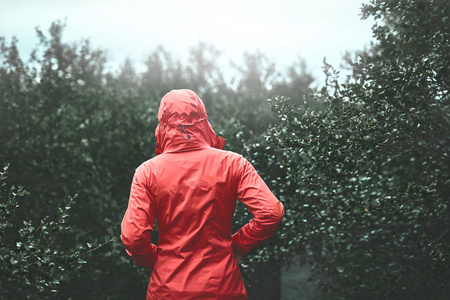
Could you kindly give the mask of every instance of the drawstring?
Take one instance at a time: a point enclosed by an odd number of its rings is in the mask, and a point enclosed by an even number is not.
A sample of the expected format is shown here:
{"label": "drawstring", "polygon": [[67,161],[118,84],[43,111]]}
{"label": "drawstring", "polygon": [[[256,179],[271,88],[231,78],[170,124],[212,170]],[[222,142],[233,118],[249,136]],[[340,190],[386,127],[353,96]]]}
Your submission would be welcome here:
{"label": "drawstring", "polygon": [[[180,133],[182,137],[184,140],[188,140],[190,139],[190,135],[187,132],[185,128],[185,126],[191,126],[189,125],[181,125],[180,128]],[[184,132],[187,136],[187,137],[186,139],[183,135],[183,130]]]}

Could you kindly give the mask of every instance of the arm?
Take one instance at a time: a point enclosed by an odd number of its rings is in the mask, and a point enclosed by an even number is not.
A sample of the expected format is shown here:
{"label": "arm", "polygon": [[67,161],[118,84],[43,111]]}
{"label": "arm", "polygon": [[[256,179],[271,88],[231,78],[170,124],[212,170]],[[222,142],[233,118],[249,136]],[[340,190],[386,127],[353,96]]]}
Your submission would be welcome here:
{"label": "arm", "polygon": [[153,268],[156,258],[156,251],[157,247],[151,243],[151,234],[156,219],[154,201],[149,191],[149,186],[147,183],[148,177],[145,173],[145,167],[143,165],[136,170],[132,183],[128,207],[121,225],[121,238],[126,248],[128,253],[138,265]]}
{"label": "arm", "polygon": [[244,255],[248,253],[254,248],[260,245],[265,241],[273,234],[280,223],[284,214],[284,208],[282,204],[272,193],[253,167],[247,160],[243,159],[243,165],[241,169],[240,179],[238,183],[237,198],[246,205],[249,210],[254,216],[252,220],[233,235],[232,239],[234,248],[239,254]]}

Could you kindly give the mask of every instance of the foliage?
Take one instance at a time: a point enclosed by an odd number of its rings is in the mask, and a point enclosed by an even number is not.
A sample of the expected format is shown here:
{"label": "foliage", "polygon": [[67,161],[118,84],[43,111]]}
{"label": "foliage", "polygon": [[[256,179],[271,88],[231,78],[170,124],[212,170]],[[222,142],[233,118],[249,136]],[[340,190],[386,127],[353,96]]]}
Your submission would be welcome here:
{"label": "foliage", "polygon": [[[17,40],[13,39],[10,43],[0,37],[0,126],[2,130],[0,137],[0,162],[10,162],[17,169],[9,177],[11,184],[23,184],[31,193],[28,201],[23,202],[14,217],[17,222],[30,219],[29,225],[39,222],[42,215],[49,215],[49,220],[60,218],[53,208],[60,206],[60,199],[71,194],[80,194],[78,205],[71,210],[72,219],[69,234],[58,235],[59,243],[52,244],[52,251],[65,254],[70,249],[77,249],[89,239],[90,245],[103,244],[106,237],[119,237],[120,223],[126,208],[132,174],[139,164],[153,156],[155,146],[154,133],[156,126],[159,101],[164,94],[175,88],[190,88],[197,91],[206,104],[210,120],[217,132],[227,138],[227,148],[251,157],[249,143],[262,140],[261,132],[275,119],[266,102],[277,76],[260,76],[257,86],[249,85],[251,74],[275,74],[274,67],[262,53],[244,55],[243,68],[239,71],[240,91],[236,91],[232,84],[226,80],[219,63],[220,52],[211,45],[201,44],[191,49],[187,66],[162,47],[157,48],[146,59],[146,69],[141,73],[136,71],[131,60],[126,60],[119,70],[109,70],[106,52],[93,49],[88,39],[68,45],[63,38],[64,24],[55,21],[47,34],[37,28],[38,42],[35,50],[27,61],[22,60],[17,50]],[[47,278],[61,282],[57,298],[96,298],[119,299],[125,297],[140,298],[144,296],[150,271],[135,266],[125,252],[121,240],[117,239],[85,259],[88,263],[68,281],[60,279],[56,273]],[[288,78],[283,83],[288,91],[295,95],[308,88],[308,81],[301,85],[292,84]],[[235,218],[235,228],[248,220],[249,214],[240,209]],[[259,255],[248,257],[246,264],[257,264]],[[259,60],[264,61],[264,67],[254,63]],[[157,240],[157,231],[152,235]],[[300,76],[306,75],[304,68]]]}
{"label": "foliage", "polygon": [[[58,236],[70,228],[66,221],[68,217],[68,211],[75,204],[73,196],[64,208],[59,208],[57,219],[53,221],[47,215],[42,219],[37,227],[33,226],[31,221],[23,221],[23,225],[19,229],[14,219],[19,205],[18,198],[28,194],[23,187],[8,186],[6,182],[8,166],[0,174],[0,277],[1,299],[38,299],[57,293],[61,282],[68,281],[73,273],[79,270],[86,261],[82,260],[82,256],[99,248],[100,246],[81,253],[86,247],[80,247],[79,249],[62,251],[54,246]],[[87,244],[87,248],[91,248],[92,244]]]}
{"label": "foliage", "polygon": [[[134,168],[152,152],[149,130],[156,120],[154,106],[139,102],[136,90],[128,83],[126,67],[120,76],[114,77],[105,71],[105,53],[91,49],[88,41],[83,41],[81,45],[68,45],[62,41],[63,24],[53,23],[49,38],[39,31],[40,44],[28,63],[23,63],[17,53],[15,42],[8,46],[2,41],[2,65],[0,69],[1,121],[2,133],[1,137],[0,161],[9,162],[20,170],[11,174],[10,179],[13,184],[21,183],[31,191],[33,198],[21,205],[20,218],[37,221],[44,212],[54,212],[53,208],[59,205],[59,199],[68,194],[78,193],[81,199],[78,207],[72,213],[74,220],[70,235],[61,236],[62,241],[58,247],[75,248],[87,240],[92,244],[102,244],[107,237],[117,237],[120,230],[121,215],[125,209],[130,177]],[[97,279],[105,274],[123,275],[116,270],[118,264],[110,261],[119,261],[124,248],[117,241],[108,246],[108,250],[92,259],[92,263],[86,265],[84,271],[89,277],[81,272],[63,285],[62,294],[77,297],[77,291],[87,293],[83,288],[73,289],[72,283],[96,290],[98,285],[83,284]],[[128,264],[123,272],[128,273]]]}
{"label": "foliage", "polygon": [[450,176],[449,170],[450,78],[448,70],[450,27],[450,5],[448,1],[372,1],[371,5],[363,6],[364,17],[373,16],[384,21],[373,28],[377,43],[370,51],[362,54],[357,62],[349,62],[353,68],[353,76],[344,84],[339,83],[337,73],[325,62],[324,71],[328,75],[327,84],[315,97],[323,102],[327,109],[319,110],[306,103],[298,107],[283,97],[274,97],[270,103],[282,121],[268,131],[267,138],[270,147],[278,148],[275,157],[263,152],[262,157],[284,170],[284,175],[276,178],[277,192],[287,208],[286,219],[281,234],[281,253],[301,253],[303,259],[313,264],[317,271],[317,280],[332,299],[387,299],[447,299],[449,294],[450,216],[449,206]]}
{"label": "foliage", "polygon": [[[449,84],[449,1],[397,1],[379,0],[363,6],[363,18],[373,17],[377,23],[372,28],[378,43],[349,62],[353,72],[343,84],[337,73],[325,60],[323,69],[327,77],[323,90],[309,92],[313,80],[302,61],[296,62],[284,73],[261,52],[243,54],[243,62],[233,65],[236,72],[229,82],[219,63],[220,52],[211,45],[201,44],[191,49],[187,66],[161,46],[147,57],[145,72],[138,73],[129,59],[116,71],[109,71],[105,51],[92,49],[88,39],[71,45],[63,41],[64,23],[52,23],[48,35],[37,29],[39,43],[27,63],[20,58],[15,38],[9,44],[0,36],[0,163],[10,162],[18,170],[9,176],[9,183],[26,185],[31,194],[18,210],[16,198],[24,193],[23,189],[9,190],[2,185],[0,260],[2,264],[0,286],[7,299],[15,292],[32,297],[52,297],[52,290],[58,289],[57,298],[143,298],[150,270],[136,267],[125,253],[119,240],[112,242],[94,257],[82,257],[88,262],[80,271],[71,275],[83,261],[78,261],[86,240],[91,241],[85,252],[93,251],[92,245],[103,245],[106,236],[118,237],[134,168],[152,156],[159,99],[172,88],[190,88],[197,91],[206,104],[210,121],[217,132],[227,139],[227,148],[242,154],[251,161],[286,208],[285,220],[278,233],[267,243],[244,258],[241,267],[249,292],[264,286],[264,278],[255,274],[279,274],[279,264],[292,264],[297,258],[314,266],[316,280],[323,288],[326,299],[399,299],[448,298],[450,241],[449,190]],[[52,214],[62,198],[75,193],[80,194],[79,204],[71,210],[71,227],[56,238],[56,233],[67,227],[64,209]],[[234,219],[234,231],[252,217],[240,204]],[[284,95],[271,99],[272,113],[264,100],[275,95]],[[15,232],[5,224],[23,228]],[[251,294],[258,299],[269,295]]]}

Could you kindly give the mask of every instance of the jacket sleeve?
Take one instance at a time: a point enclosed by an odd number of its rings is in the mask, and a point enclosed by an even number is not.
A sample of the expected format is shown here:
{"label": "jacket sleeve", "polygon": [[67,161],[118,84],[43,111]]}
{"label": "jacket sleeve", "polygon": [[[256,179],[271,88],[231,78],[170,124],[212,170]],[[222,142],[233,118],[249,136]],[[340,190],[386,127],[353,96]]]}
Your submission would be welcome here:
{"label": "jacket sleeve", "polygon": [[284,214],[284,208],[282,204],[273,194],[251,164],[247,160],[243,159],[243,165],[240,172],[237,191],[237,198],[246,205],[249,210],[255,217],[232,236],[232,240],[233,246],[240,254],[244,255],[248,253],[254,248],[260,245],[272,235],[280,223]]}
{"label": "jacket sleeve", "polygon": [[151,243],[151,233],[153,230],[156,214],[154,199],[149,191],[148,178],[145,173],[145,167],[143,165],[136,170],[132,183],[128,206],[121,225],[121,239],[125,246],[128,253],[138,265],[153,268],[156,258],[156,251],[157,247]]}

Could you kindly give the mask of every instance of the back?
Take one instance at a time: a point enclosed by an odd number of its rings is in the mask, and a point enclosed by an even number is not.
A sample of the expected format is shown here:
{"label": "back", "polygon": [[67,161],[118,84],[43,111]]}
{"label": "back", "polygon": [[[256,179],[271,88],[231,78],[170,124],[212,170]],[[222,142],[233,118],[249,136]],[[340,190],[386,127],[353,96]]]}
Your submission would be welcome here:
{"label": "back", "polygon": [[[283,206],[270,191],[267,186],[250,163],[241,156],[231,152],[222,151],[226,140],[216,135],[207,117],[203,103],[195,93],[189,90],[174,90],[163,97],[158,114],[159,123],[155,131],[157,144],[155,157],[142,164],[136,171],[132,182],[128,207],[123,219],[121,237],[127,252],[138,265],[153,269],[147,292],[147,299],[246,299],[246,293],[237,264],[235,254],[244,255],[265,241],[274,233],[284,214]],[[232,235],[231,230],[231,223],[237,199],[245,204],[254,218]],[[158,224],[159,240],[157,245],[151,244],[151,236],[156,219]]]}
{"label": "back", "polygon": [[145,163],[151,171],[151,180],[155,182],[153,190],[154,194],[156,213],[159,235],[157,257],[150,282],[149,292],[151,296],[169,293],[175,297],[179,293],[188,296],[209,294],[210,295],[237,296],[245,297],[245,289],[242,283],[240,272],[233,254],[231,231],[232,218],[236,205],[236,197],[239,178],[238,174],[243,158],[233,153],[208,147],[192,151],[163,154]]}

